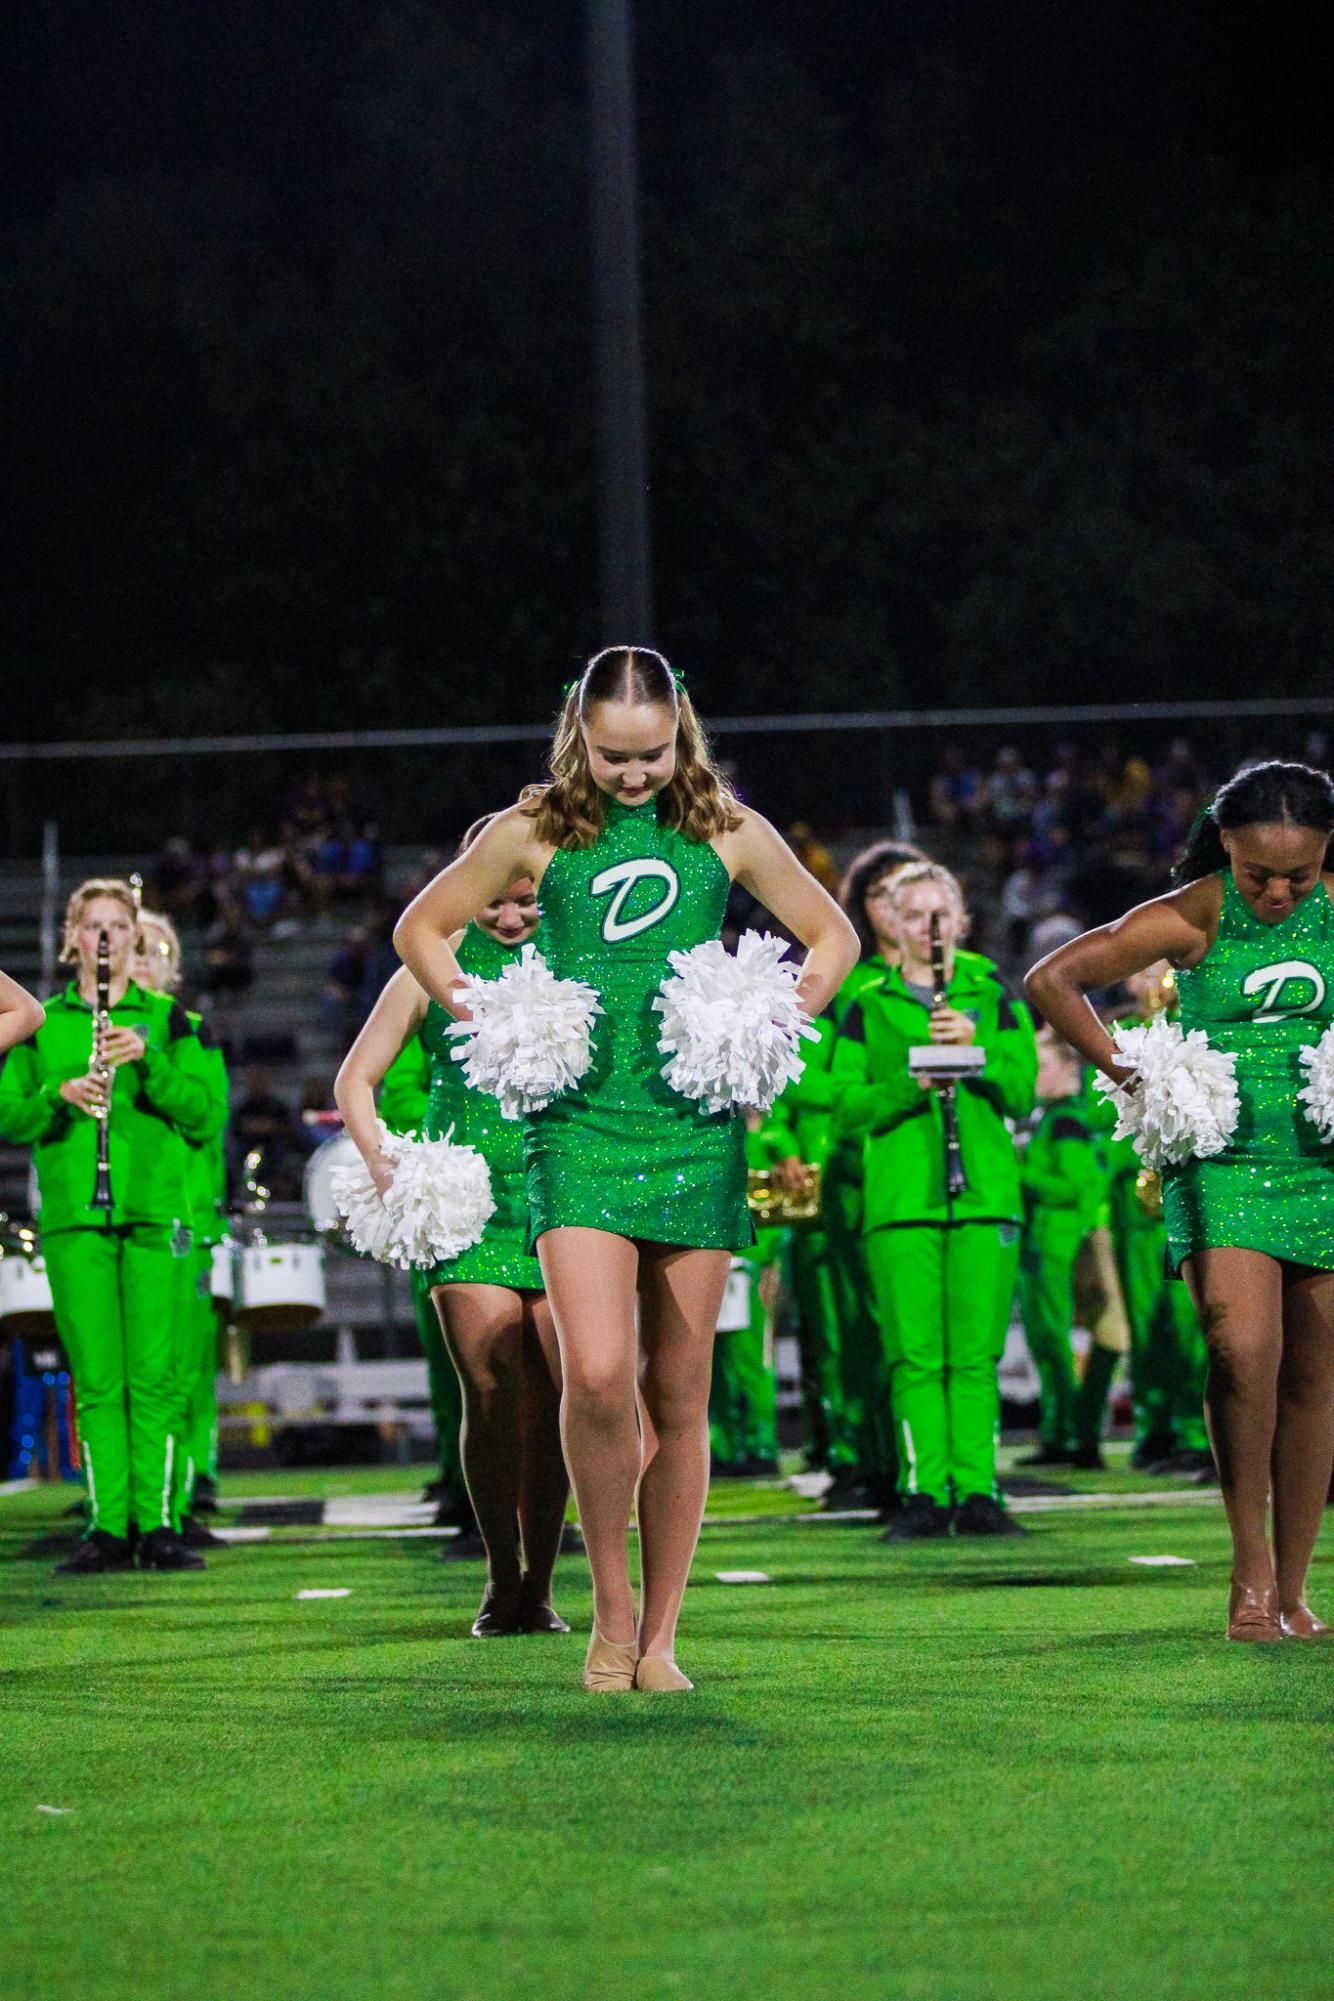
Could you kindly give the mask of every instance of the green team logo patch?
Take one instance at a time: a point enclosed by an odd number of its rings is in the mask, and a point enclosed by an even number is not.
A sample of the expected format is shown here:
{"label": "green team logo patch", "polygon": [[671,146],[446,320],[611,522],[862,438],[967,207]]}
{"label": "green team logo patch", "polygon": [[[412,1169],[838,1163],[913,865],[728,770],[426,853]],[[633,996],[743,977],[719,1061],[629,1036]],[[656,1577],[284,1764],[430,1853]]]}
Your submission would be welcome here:
{"label": "green team logo patch", "polygon": [[612,900],[604,916],[601,929],[604,941],[612,943],[636,936],[660,922],[676,904],[680,893],[680,881],[676,872],[667,862],[653,858],[638,858],[615,864],[599,872],[589,884],[589,893],[595,897],[611,896]]}
{"label": "green team logo patch", "polygon": [[1275,1022],[1289,1015],[1313,1012],[1319,1009],[1326,996],[1326,983],[1319,969],[1306,960],[1292,959],[1256,968],[1246,976],[1241,986],[1243,997],[1257,1000],[1259,1005],[1252,1019],[1258,1023]]}

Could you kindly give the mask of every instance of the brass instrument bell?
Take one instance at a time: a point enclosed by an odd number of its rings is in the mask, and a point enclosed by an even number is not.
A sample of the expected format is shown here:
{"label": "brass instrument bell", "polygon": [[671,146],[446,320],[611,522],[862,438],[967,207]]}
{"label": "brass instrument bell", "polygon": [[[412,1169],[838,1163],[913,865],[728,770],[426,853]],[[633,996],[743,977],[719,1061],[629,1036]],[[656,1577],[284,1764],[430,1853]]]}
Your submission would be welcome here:
{"label": "brass instrument bell", "polygon": [[1145,1214],[1154,1220],[1161,1220],[1163,1215],[1162,1185],[1160,1173],[1152,1169],[1142,1166],[1136,1175],[1135,1188],[1136,1198]]}
{"label": "brass instrument bell", "polygon": [[820,1164],[806,1164],[806,1187],[798,1193],[786,1189],[780,1169],[749,1169],[747,1176],[747,1200],[752,1215],[760,1222],[776,1226],[819,1220],[821,1206],[822,1170]]}

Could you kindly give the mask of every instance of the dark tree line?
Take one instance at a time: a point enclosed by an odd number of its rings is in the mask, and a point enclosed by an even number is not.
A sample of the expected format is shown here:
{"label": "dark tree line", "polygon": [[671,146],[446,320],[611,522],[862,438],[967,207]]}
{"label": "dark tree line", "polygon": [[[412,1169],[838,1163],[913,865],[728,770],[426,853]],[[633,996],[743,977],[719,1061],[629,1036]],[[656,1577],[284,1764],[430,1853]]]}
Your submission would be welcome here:
{"label": "dark tree line", "polygon": [[[656,86],[652,9],[642,42],[644,201],[658,632],[715,711],[1316,691],[1328,681],[1334,562],[1326,501],[1334,253],[1328,187],[1308,168],[1259,177],[1182,147],[1039,156],[1022,172],[983,114],[977,77],[940,39],[848,98],[776,35]],[[597,630],[584,166],[576,71],[506,23],[408,0],[375,13],[344,104],[342,162],[296,218],[259,177],[210,167],[79,180],[9,228],[0,280],[0,341],[10,369],[0,435],[19,527],[5,625],[10,734],[24,736],[392,725],[541,717]]]}

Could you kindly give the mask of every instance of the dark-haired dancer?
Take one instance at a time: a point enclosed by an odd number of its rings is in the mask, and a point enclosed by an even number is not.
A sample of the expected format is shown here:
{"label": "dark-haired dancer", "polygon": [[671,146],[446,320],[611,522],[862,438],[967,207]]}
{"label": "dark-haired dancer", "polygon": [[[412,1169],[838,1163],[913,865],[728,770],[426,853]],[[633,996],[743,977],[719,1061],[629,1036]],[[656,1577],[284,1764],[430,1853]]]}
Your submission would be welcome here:
{"label": "dark-haired dancer", "polygon": [[[1271,762],[1237,773],[1200,818],[1174,875],[1179,887],[1057,950],[1029,973],[1028,990],[1048,1020],[1114,1083],[1134,1085],[1134,1076],[1085,997],[1165,958],[1177,969],[1183,1029],[1203,1029],[1214,1048],[1235,1053],[1241,1116],[1224,1151],[1163,1170],[1163,1200],[1173,1264],[1184,1271],[1202,1317],[1209,1353],[1206,1410],[1232,1535],[1234,1557],[1227,1634],[1236,1640],[1323,1639],[1330,1631],[1305,1604],[1306,1577],[1334,1462],[1334,1154],[1303,1111],[1301,1050],[1315,1045],[1334,1017],[1334,877],[1329,870],[1334,788],[1326,775],[1303,765]],[[1265,1534],[1272,1482],[1273,1551]]]}
{"label": "dark-haired dancer", "polygon": [[[472,847],[414,900],[396,930],[398,947],[419,981],[451,1012],[467,1012],[449,936],[521,876],[539,885],[545,955],[554,974],[588,980],[602,995],[593,1066],[583,1082],[525,1122],[531,1226],[555,1317],[563,1368],[562,1431],[593,1577],[595,1620],[584,1684],[597,1691],[689,1689],[673,1658],[676,1624],[706,1499],[709,1461],[707,1413],[713,1339],[731,1251],[749,1246],[743,1119],[735,1112],[712,1113],[667,1086],[654,1001],[673,951],[719,936],[731,882],[738,879],[809,948],[798,991],[808,1014],[823,1009],[856,958],[852,927],[765,820],[737,803],[717,773],[690,699],[659,654],[618,646],[595,656],[565,698],[550,759],[553,781],[494,818]],[[628,1567],[628,1527],[637,1491],[642,1579],[638,1622]],[[637,1380],[653,1434],[646,1452],[637,1421]]]}

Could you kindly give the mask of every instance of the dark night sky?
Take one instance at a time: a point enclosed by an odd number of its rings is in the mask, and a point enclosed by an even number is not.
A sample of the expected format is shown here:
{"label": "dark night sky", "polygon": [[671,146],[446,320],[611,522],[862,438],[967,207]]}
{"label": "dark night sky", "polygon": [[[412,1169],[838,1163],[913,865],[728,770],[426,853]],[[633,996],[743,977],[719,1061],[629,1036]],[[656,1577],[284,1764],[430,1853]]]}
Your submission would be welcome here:
{"label": "dark night sky", "polygon": [[[925,50],[944,45],[981,82],[992,138],[1020,173],[1026,161],[1098,150],[1143,157],[1171,144],[1226,157],[1243,171],[1284,171],[1331,162],[1327,85],[1334,16],[1323,4],[1239,5],[1223,0],[951,0],[720,0],[697,8],[672,0],[639,0],[640,91],[653,113],[688,117],[693,80],[704,62],[762,41],[791,48],[852,110]],[[365,58],[365,38],[381,8],[362,0],[136,0],[132,6],[108,6],[105,0],[15,0],[2,30],[9,103],[23,107],[3,134],[3,187],[12,211],[41,207],[57,189],[93,175],[232,170],[265,184],[298,231],[347,164],[343,110]],[[487,17],[543,33],[553,70],[577,81],[583,11],[571,0],[553,7],[508,1],[482,10]],[[459,0],[439,0],[439,13],[471,29],[480,10]]]}

